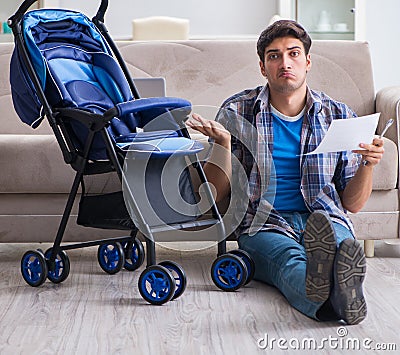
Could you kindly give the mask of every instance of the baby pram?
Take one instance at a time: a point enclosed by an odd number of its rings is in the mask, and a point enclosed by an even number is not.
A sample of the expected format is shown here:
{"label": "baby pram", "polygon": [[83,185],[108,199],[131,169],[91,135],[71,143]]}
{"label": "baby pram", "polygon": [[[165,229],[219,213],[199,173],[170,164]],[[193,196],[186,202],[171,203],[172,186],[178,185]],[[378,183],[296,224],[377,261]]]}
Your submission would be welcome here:
{"label": "baby pram", "polygon": [[[72,186],[53,246],[45,252],[38,250],[27,251],[21,259],[21,271],[24,279],[31,286],[40,286],[47,278],[54,283],[61,283],[68,277],[70,265],[66,250],[98,245],[98,260],[102,269],[109,274],[115,274],[123,268],[133,271],[141,266],[145,257],[143,244],[137,236],[139,228],[145,237],[147,260],[147,266],[139,278],[139,290],[143,298],[152,304],[162,304],[181,295],[186,288],[186,276],[180,265],[171,261],[156,263],[154,234],[159,232],[215,226],[218,235],[210,240],[218,240],[218,256],[211,268],[211,276],[217,287],[229,291],[236,290],[250,281],[254,273],[254,265],[248,254],[240,250],[226,253],[225,228],[197,155],[202,147],[191,139],[184,123],[192,109],[188,100],[166,97],[141,99],[119,52],[104,24],[104,15],[108,6],[108,0],[102,0],[98,12],[92,21],[79,12],[57,9],[27,10],[37,0],[26,0],[9,20],[15,39],[15,48],[11,62],[10,78],[14,107],[21,120],[36,129],[46,116],[60,146],[64,159],[76,172]],[[83,226],[131,231],[129,236],[81,243],[60,245],[80,186],[82,190],[77,222]],[[85,178],[112,172],[117,174],[125,191],[92,195],[85,193]],[[183,161],[190,162],[203,184],[213,218],[199,219],[202,214],[197,208],[188,166]],[[163,194],[165,189],[169,191],[169,184],[176,185],[183,201],[190,206],[190,214],[171,206]],[[168,163],[168,169],[180,169],[174,184],[171,179],[164,179],[161,171]],[[174,186],[168,195],[175,192]]]}

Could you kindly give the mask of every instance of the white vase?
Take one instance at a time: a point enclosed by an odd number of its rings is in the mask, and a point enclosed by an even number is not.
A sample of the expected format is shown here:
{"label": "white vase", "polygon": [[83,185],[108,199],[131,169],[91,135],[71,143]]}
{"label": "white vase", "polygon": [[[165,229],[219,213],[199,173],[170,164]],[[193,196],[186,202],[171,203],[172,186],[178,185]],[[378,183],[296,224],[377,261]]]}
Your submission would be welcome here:
{"label": "white vase", "polygon": [[332,28],[330,23],[329,16],[328,12],[324,10],[323,9],[320,13],[318,23],[316,27],[316,30],[319,31],[331,31]]}

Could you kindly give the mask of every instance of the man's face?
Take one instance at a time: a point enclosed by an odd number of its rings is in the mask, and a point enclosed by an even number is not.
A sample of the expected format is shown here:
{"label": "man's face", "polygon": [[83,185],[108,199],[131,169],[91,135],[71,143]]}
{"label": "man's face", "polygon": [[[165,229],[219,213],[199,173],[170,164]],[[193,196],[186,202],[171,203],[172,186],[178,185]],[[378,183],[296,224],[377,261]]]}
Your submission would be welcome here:
{"label": "man's face", "polygon": [[306,74],[311,67],[310,54],[306,55],[302,42],[294,37],[282,37],[274,40],[265,50],[265,57],[264,62],[260,61],[260,67],[262,75],[266,77],[268,81],[271,90],[274,91],[285,94],[289,94],[306,85]]}

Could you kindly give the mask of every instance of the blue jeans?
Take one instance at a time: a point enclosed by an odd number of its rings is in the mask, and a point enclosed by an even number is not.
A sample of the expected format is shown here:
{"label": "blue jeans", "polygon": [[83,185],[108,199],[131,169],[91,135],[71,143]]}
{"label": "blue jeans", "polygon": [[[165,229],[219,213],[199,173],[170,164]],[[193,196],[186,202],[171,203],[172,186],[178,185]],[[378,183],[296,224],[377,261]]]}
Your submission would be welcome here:
{"label": "blue jeans", "polygon": [[[306,252],[303,243],[303,236],[305,229],[306,223],[309,213],[299,213],[295,212],[281,214],[298,234],[299,242],[276,231],[261,231],[252,236],[245,234],[240,236],[238,242],[240,248],[246,251],[254,258],[255,266],[255,274],[254,279],[261,281],[274,286],[278,288],[292,306],[304,314],[311,318],[318,319],[316,315],[323,303],[310,301],[306,296],[305,284],[306,276]],[[338,246],[345,239],[354,237],[351,231],[339,223],[332,222],[335,233]]]}

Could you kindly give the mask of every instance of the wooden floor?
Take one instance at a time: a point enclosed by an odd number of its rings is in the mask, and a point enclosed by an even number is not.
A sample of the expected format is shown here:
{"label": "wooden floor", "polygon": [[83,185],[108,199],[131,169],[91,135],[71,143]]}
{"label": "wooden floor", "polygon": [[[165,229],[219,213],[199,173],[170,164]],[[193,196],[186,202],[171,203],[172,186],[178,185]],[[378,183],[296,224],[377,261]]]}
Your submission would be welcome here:
{"label": "wooden floor", "polygon": [[[336,323],[319,323],[304,316],[290,307],[280,293],[273,288],[254,281],[244,288],[232,293],[221,292],[213,285],[210,275],[210,267],[215,257],[216,247],[187,251],[158,247],[157,256],[159,261],[169,259],[180,263],[185,269],[188,279],[187,289],[181,298],[161,306],[148,305],[141,297],[137,287],[139,272],[122,271],[115,275],[107,275],[97,266],[97,248],[68,251],[71,262],[71,273],[67,280],[59,286],[46,281],[41,287],[33,288],[25,284],[20,273],[20,259],[25,250],[39,248],[46,249],[49,245],[21,244],[0,244],[0,354],[153,354],[260,354],[269,352],[289,354],[342,354],[346,353],[385,354],[400,354],[400,255],[399,246],[390,249],[385,245],[378,246],[375,258],[369,259],[365,290],[368,306],[368,317],[361,325],[344,327]],[[395,351],[367,351],[362,344],[374,347],[380,346],[390,348],[396,347]],[[309,351],[306,346],[322,346],[319,351]],[[345,348],[353,349],[360,345],[362,351],[350,351]]]}

